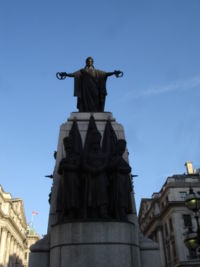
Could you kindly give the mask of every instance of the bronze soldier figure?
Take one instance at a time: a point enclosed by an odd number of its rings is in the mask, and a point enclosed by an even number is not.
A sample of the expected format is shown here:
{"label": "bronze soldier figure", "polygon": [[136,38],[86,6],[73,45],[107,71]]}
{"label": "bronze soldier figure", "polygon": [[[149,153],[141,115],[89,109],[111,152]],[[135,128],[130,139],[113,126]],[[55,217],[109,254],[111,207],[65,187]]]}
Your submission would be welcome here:
{"label": "bronze soldier figure", "polygon": [[106,172],[107,163],[106,159],[106,155],[102,152],[100,146],[101,136],[99,132],[95,131],[90,133],[89,146],[88,151],[83,160],[83,166],[85,189],[85,202],[87,209],[87,218],[91,217],[94,218],[102,218],[106,219],[110,217],[108,217],[108,206],[109,202],[108,195],[108,180]]}
{"label": "bronze soldier figure", "polygon": [[79,173],[80,167],[80,154],[73,152],[72,143],[72,138],[69,136],[63,139],[63,142],[66,153],[66,157],[62,159],[59,165],[58,173],[61,175],[60,189],[61,199],[61,207],[59,208],[62,212],[64,217],[68,219],[73,219],[77,217],[79,215],[80,211],[80,200],[81,196],[80,189],[80,177]]}
{"label": "bronze soldier figure", "polygon": [[116,152],[111,158],[109,165],[109,169],[110,175],[109,174],[111,185],[111,200],[110,204],[111,208],[111,213],[114,218],[122,220],[126,220],[127,218],[127,214],[132,212],[131,211],[131,196],[130,194],[132,190],[131,178],[130,177],[131,168],[127,162],[126,162],[122,156],[125,151],[126,145],[126,141],[121,139],[120,138],[117,142],[116,148]]}

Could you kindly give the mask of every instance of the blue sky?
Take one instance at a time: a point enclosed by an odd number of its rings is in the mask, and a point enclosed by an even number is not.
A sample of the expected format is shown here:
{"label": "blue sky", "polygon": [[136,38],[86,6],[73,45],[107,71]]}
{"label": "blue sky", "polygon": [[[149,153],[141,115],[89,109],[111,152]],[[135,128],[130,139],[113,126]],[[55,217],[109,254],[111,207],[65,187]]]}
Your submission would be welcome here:
{"label": "blue sky", "polygon": [[110,77],[107,83],[108,96],[105,109],[112,112],[114,117],[124,126],[133,173],[140,175],[135,180],[135,194],[138,208],[141,197],[150,197],[152,193],[159,190],[168,175],[185,172],[184,162],[191,160],[196,168],[200,167],[199,158],[200,136],[199,138],[200,126],[199,122],[200,108],[199,102],[200,96],[200,0],[152,0],[140,1],[130,0],[120,1],[116,0],[88,1],[17,1],[1,1],[0,6],[0,120],[1,124],[0,139],[0,181],[5,191],[11,192],[14,197],[23,197],[27,221],[31,221],[31,211],[36,209],[39,213],[34,222],[35,228],[41,235],[46,233],[49,208],[47,199],[51,186],[51,179],[44,178],[44,174],[51,174],[54,167],[53,151],[56,150],[60,125],[65,122],[72,111],[76,111],[76,100],[73,96],[73,79],[58,81],[55,76],[56,71],[72,72],[84,66],[85,57],[90,56],[94,58],[96,68],[108,71],[119,69],[124,71],[124,77],[120,79]]}

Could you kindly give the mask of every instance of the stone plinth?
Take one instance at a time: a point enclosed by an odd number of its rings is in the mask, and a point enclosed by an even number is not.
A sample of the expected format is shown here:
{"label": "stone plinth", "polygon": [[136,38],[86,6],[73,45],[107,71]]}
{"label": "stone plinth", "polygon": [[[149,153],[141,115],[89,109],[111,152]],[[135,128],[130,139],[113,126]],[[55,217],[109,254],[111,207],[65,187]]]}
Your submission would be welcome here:
{"label": "stone plinth", "polygon": [[140,267],[140,258],[139,249],[138,234],[135,226],[133,223],[121,222],[73,222],[71,223],[66,223],[53,226],[51,233],[50,258],[50,267],[63,267],[67,266],[74,267],[135,267]]}
{"label": "stone plinth", "polygon": [[49,246],[50,248],[49,239],[49,235],[47,235],[40,240],[30,247],[31,252],[29,260],[29,267],[49,267]]}

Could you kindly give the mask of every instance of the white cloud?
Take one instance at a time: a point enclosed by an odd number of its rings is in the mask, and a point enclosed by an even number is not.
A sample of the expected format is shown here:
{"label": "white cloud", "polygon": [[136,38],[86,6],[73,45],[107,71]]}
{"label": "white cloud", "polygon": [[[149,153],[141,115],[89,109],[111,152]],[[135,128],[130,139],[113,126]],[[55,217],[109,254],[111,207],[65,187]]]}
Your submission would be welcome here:
{"label": "white cloud", "polygon": [[193,89],[199,86],[200,86],[200,76],[199,76],[189,79],[176,81],[167,85],[159,87],[160,88],[154,88],[139,90],[133,95],[133,92],[126,95],[125,97],[130,99],[131,98],[135,98],[146,97],[154,95],[158,95],[170,92],[176,91],[180,91]]}

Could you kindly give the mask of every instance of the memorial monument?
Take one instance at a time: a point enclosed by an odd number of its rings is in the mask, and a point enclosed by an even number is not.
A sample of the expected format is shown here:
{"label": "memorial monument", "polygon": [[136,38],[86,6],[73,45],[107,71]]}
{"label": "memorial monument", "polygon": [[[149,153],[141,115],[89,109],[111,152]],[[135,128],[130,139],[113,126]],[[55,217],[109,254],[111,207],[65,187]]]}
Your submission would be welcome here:
{"label": "memorial monument", "polygon": [[124,130],[121,124],[117,123],[111,112],[104,112],[105,100],[107,94],[106,85],[107,77],[111,76],[122,77],[124,73],[120,71],[108,72],[94,69],[93,58],[87,57],[85,67],[73,73],[62,72],[55,74],[61,81],[67,77],[74,77],[74,94],[77,98],[77,107],[80,112],[72,112],[66,123],[61,125],[56,156],[56,161],[53,176],[53,184],[51,193],[48,229],[47,235],[41,240],[31,247],[31,253],[29,267],[120,267],[160,267],[160,261],[158,247],[153,241],[144,238],[139,232],[130,167],[128,160]]}

